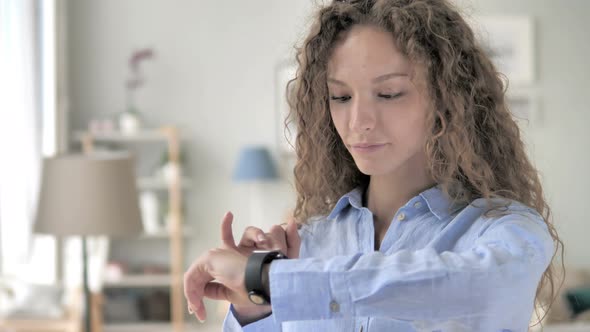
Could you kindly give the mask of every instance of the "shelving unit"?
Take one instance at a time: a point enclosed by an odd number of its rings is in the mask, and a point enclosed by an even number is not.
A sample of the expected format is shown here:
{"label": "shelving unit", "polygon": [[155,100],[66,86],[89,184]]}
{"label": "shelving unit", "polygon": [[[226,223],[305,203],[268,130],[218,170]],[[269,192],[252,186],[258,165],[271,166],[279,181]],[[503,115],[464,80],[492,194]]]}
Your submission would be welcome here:
{"label": "shelving unit", "polygon": [[[116,280],[105,281],[104,288],[162,288],[169,287],[170,293],[171,323],[153,322],[105,324],[100,323],[94,324],[95,328],[94,332],[135,331],[169,331],[180,332],[185,330],[184,313],[185,309],[182,288],[183,272],[183,238],[191,233],[190,228],[182,227],[182,190],[190,188],[190,179],[178,176],[178,172],[167,181],[161,178],[149,177],[141,177],[137,179],[138,190],[158,190],[167,191],[169,206],[169,223],[167,228],[155,233],[145,234],[138,239],[168,239],[170,248],[170,274],[148,274],[126,275]],[[74,138],[81,143],[84,153],[91,154],[95,149],[95,144],[99,142],[120,143],[146,143],[163,142],[167,144],[168,152],[168,162],[180,169],[180,141],[178,131],[175,127],[169,126],[156,129],[142,131],[131,135],[115,132],[97,134],[88,132],[74,132]],[[98,319],[102,322],[102,313]],[[99,302],[104,305],[104,298]]]}
{"label": "shelving unit", "polygon": [[159,323],[121,323],[111,324],[108,328],[108,332],[134,332],[138,331],[147,332],[152,332],[172,331],[170,328],[170,324],[163,323]]}
{"label": "shelving unit", "polygon": [[115,281],[105,281],[104,286],[111,288],[125,288],[148,287],[160,287],[167,286],[171,284],[172,276],[168,274],[164,275],[153,275],[141,274],[139,275],[126,275]]}
{"label": "shelving unit", "polygon": [[[147,239],[165,239],[170,237],[170,232],[166,229],[162,228],[162,229],[154,233],[146,233],[141,235],[140,238]],[[192,228],[186,226],[182,228],[181,233],[183,237],[187,237],[192,236],[193,232]]]}
{"label": "shelving unit", "polygon": [[[168,183],[163,178],[153,177],[141,177],[136,180],[139,190],[168,190]],[[180,185],[182,189],[190,189],[190,178],[181,177],[180,181]]]}

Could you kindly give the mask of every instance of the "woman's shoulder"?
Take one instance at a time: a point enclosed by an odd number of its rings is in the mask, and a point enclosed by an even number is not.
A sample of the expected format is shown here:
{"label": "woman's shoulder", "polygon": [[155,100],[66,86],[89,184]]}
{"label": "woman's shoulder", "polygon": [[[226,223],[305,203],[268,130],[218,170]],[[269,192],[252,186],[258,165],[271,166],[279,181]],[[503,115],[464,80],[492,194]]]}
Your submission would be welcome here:
{"label": "woman's shoulder", "polygon": [[508,216],[515,217],[522,217],[535,220],[544,220],[539,211],[516,200],[502,197],[497,197],[493,198],[480,198],[473,200],[470,204],[466,205],[463,211],[470,211],[475,210],[481,213],[482,218],[489,219],[496,219]]}
{"label": "woman's shoulder", "polygon": [[475,200],[465,207],[460,213],[467,215],[472,213],[478,217],[476,223],[480,223],[479,232],[479,236],[494,229],[498,229],[508,227],[514,229],[519,229],[523,232],[530,233],[535,233],[544,237],[549,236],[549,229],[546,221],[539,211],[516,200],[504,198],[496,198],[488,199],[480,198]]}
{"label": "woman's shoulder", "polygon": [[466,205],[445,224],[440,235],[436,237],[434,246],[443,251],[447,250],[461,252],[459,251],[471,250],[477,245],[481,245],[505,248],[512,253],[520,255],[525,254],[533,256],[540,252],[539,258],[544,262],[550,259],[553,249],[553,241],[548,225],[542,215],[535,209],[521,202],[512,199],[502,198],[495,198],[489,199],[479,198]]}

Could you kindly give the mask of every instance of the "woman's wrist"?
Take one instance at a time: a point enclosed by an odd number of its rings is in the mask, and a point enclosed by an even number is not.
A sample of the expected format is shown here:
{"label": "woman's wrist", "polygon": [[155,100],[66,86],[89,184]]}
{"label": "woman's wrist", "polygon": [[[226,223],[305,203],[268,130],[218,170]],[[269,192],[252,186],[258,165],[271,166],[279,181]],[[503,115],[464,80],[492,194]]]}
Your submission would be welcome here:
{"label": "woman's wrist", "polygon": [[269,273],[270,271],[270,263],[266,264],[264,264],[262,269],[261,276],[261,281],[265,291],[269,298],[270,299],[271,298],[270,289]]}
{"label": "woman's wrist", "polygon": [[[245,306],[234,305],[234,314],[237,320],[240,324],[242,326],[249,324],[264,318],[268,316],[272,313],[272,309],[270,305],[257,305],[253,304]],[[269,263],[263,265],[261,273],[261,282],[263,286],[266,293],[270,297],[269,277],[270,265]]]}

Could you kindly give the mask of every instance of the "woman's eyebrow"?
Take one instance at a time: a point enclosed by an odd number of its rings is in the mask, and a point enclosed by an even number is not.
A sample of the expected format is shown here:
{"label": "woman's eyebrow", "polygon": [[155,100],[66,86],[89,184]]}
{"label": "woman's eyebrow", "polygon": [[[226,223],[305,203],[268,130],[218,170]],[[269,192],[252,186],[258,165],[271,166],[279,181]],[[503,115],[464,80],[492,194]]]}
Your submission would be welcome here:
{"label": "woman's eyebrow", "polygon": [[400,72],[393,72],[388,74],[382,75],[377,77],[372,80],[373,83],[377,83],[382,82],[389,79],[397,77],[407,77],[408,75],[408,74]]}
{"label": "woman's eyebrow", "polygon": [[[405,73],[399,72],[393,72],[391,73],[385,74],[372,79],[372,83],[379,83],[393,78],[400,77],[408,77],[409,75]],[[326,80],[330,83],[331,83],[343,86],[347,86],[348,85],[344,82],[330,77]]]}

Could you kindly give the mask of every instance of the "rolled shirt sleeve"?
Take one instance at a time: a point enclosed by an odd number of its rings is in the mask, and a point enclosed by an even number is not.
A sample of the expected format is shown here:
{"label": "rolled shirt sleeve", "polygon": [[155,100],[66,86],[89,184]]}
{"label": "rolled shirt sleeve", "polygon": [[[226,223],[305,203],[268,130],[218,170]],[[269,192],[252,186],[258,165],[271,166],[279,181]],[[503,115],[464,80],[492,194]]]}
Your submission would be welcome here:
{"label": "rolled shirt sleeve", "polygon": [[540,216],[511,214],[496,219],[480,232],[470,248],[459,252],[446,251],[438,252],[435,244],[419,250],[400,250],[390,254],[375,252],[323,258],[319,257],[273,261],[270,270],[271,299],[273,314],[265,319],[256,331],[267,331],[262,326],[271,328],[270,321],[274,324],[270,331],[280,331],[279,327],[282,321],[330,319],[358,316],[381,317],[412,321],[443,321],[455,318],[472,317],[485,323],[500,318],[509,320],[510,308],[517,306],[531,306],[540,279],[551,260],[554,246],[546,224]]}

